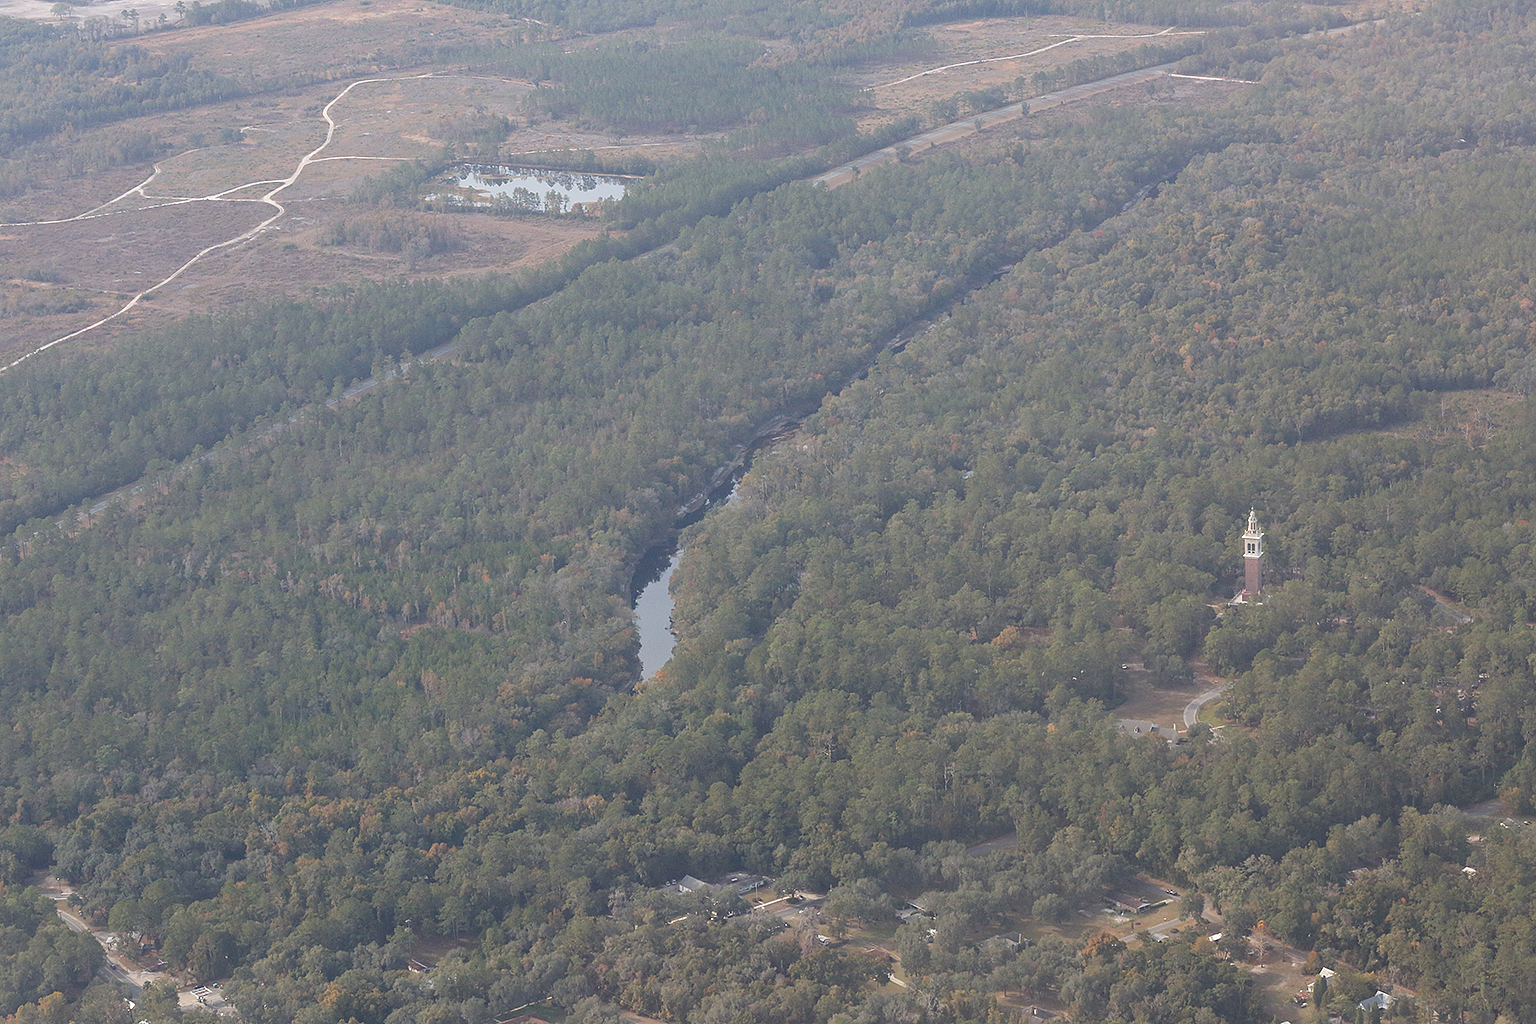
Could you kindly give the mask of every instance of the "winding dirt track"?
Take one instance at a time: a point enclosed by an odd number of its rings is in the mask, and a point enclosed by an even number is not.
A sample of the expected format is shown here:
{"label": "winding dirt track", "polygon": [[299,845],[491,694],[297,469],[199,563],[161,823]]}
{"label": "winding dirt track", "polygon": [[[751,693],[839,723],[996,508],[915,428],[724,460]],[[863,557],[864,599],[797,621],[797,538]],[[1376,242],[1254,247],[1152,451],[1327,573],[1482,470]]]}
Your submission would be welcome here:
{"label": "winding dirt track", "polygon": [[[11,369],[28,359],[55,346],[81,336],[118,318],[137,306],[148,296],[170,284],[209,254],[239,245],[260,235],[286,214],[287,210],[276,198],[279,193],[293,185],[311,164],[324,160],[370,160],[403,161],[409,157],[319,156],[333,141],[338,126],[331,111],[356,87],[376,83],[452,76],[426,73],[417,75],[364,79],[349,84],[325,106],[321,113],[327,124],[326,139],[316,148],[303,156],[287,178],[251,181],[205,196],[153,196],[145,191],[161,173],[160,165],[156,163],[153,173],[142,183],[104,204],[71,218],[23,223],[14,226],[44,226],[119,214],[113,207],[135,195],[151,200],[165,200],[149,208],[199,202],[259,202],[270,206],[275,212],[254,227],[234,237],[202,249],[164,279],[139,292],[117,311],[91,324],[33,349],[0,368],[0,374]],[[276,186],[257,199],[232,198],[233,194],[262,185]]]}
{"label": "winding dirt track", "polygon": [[882,88],[903,84],[928,75],[942,74],[953,69],[984,64],[1023,59],[1080,41],[1109,39],[1114,40],[1156,39],[1172,36],[1205,35],[1205,30],[1180,30],[1170,27],[1158,32],[1126,35],[1116,34],[1075,34],[1039,48],[1023,53],[958,62],[928,69],[875,87]]}
{"label": "winding dirt track", "polygon": [[1042,95],[1036,98],[989,111],[923,133],[851,161],[815,177],[812,181],[833,188],[851,181],[865,168],[899,159],[904,154],[914,153],[956,141],[982,129],[1020,118],[1027,112],[1033,112],[1100,94],[1124,86],[1167,76],[1176,65],[1169,63],[1135,71],[1127,72]]}

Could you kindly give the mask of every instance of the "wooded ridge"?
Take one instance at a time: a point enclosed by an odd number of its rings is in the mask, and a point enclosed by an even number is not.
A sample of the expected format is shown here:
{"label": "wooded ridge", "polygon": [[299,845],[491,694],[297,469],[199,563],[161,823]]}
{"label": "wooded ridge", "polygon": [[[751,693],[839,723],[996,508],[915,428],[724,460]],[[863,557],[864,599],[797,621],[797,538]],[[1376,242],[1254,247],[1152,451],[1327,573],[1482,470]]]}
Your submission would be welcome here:
{"label": "wooded ridge", "polygon": [[[1525,728],[1533,695],[1533,470],[1532,19],[1516,4],[1449,0],[1347,35],[1279,46],[1223,36],[1200,53],[1201,69],[1258,82],[1195,98],[1159,90],[1050,120],[1029,117],[949,152],[879,167],[832,191],[789,180],[836,153],[775,163],[718,155],[666,170],[611,214],[612,233],[525,278],[361,286],[200,319],[102,351],[34,359],[0,378],[0,677],[11,727],[0,732],[2,1011],[19,1021],[113,1020],[91,943],[67,933],[28,884],[43,869],[77,887],[78,913],[119,934],[139,933],[188,981],[213,982],[251,1024],[497,1021],[528,1005],[585,1024],[631,1012],[679,1024],[1009,1021],[1036,1004],[1081,1021],[1267,1022],[1277,1004],[1243,962],[1250,948],[1281,944],[1339,972],[1324,998],[1348,1014],[1382,985],[1406,1020],[1443,1012],[1490,1024],[1536,1016],[1526,890],[1535,859],[1536,757]],[[791,439],[757,455],[733,502],[690,529],[675,586],[678,650],[664,671],[639,686],[629,576],[641,553],[762,422],[814,408]],[[1169,690],[1207,669],[1230,682],[1218,738],[1202,723],[1175,745],[1114,732],[1129,663]],[[1152,941],[1077,924],[1138,872],[1177,885],[1190,926]],[[576,117],[649,117],[617,101],[654,54],[613,49],[539,97]],[[737,96],[700,96],[727,126],[775,94],[837,118],[844,86],[821,64],[753,71]],[[675,884],[743,870],[826,899],[805,927]],[[81,525],[60,510],[219,442],[228,451]],[[1230,608],[1249,508],[1265,527],[1268,601]],[[458,348],[355,401],[324,407],[346,385],[452,339]],[[691,82],[742,45],[723,36],[671,51]],[[650,15],[572,4],[517,10],[583,21]],[[178,1018],[159,982],[132,1019]],[[1455,810],[1499,798],[1510,828]],[[912,10],[908,30],[944,13],[993,14],[955,5]],[[844,128],[793,145],[868,146]],[[771,20],[770,10],[710,8],[711,17]],[[266,423],[308,411],[257,445]],[[965,853],[1009,833],[1018,845]],[[897,922],[908,899],[931,915]]]}

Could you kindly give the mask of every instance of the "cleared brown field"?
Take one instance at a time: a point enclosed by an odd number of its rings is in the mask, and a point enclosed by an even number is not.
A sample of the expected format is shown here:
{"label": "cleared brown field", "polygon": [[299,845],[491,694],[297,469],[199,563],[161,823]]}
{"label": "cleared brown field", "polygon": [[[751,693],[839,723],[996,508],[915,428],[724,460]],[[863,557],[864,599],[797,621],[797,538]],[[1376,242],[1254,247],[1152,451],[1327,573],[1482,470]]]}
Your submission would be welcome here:
{"label": "cleared brown field", "polygon": [[[146,32],[132,41],[155,53],[192,55],[196,66],[247,81],[280,81],[294,74],[331,79],[267,91],[247,99],[146,117],[76,134],[87,141],[131,131],[149,131],[163,153],[156,162],[53,180],[0,205],[0,296],[7,318],[0,340],[0,363],[103,318],[149,287],[154,294],[129,313],[68,343],[75,347],[109,344],[137,323],[224,309],[256,297],[301,293],[339,281],[497,273],[558,255],[602,229],[596,219],[500,218],[484,213],[430,214],[458,239],[453,251],[426,258],[322,244],[331,225],[366,212],[349,200],[362,180],[403,160],[433,159],[466,134],[466,116],[478,112],[506,115],[515,127],[501,154],[587,149],[606,152],[638,150],[653,158],[679,158],[697,151],[702,140],[686,134],[624,137],[527,116],[522,106],[532,84],[428,63],[443,48],[514,43],[551,30],[525,21],[411,0],[340,0],[229,25]],[[1031,75],[1078,59],[1186,37],[1159,34],[1169,26],[1107,25],[1085,18],[994,18],[933,27],[934,47],[919,58],[870,63],[851,72],[852,83],[872,90],[866,125],[913,113],[929,117],[935,101],[1000,85],[1012,99]],[[1231,87],[1183,84],[1151,98],[1144,89],[1120,90],[1110,103],[1188,102]],[[43,0],[0,0],[0,13],[52,21],[51,4]],[[1009,137],[1047,132],[1056,118],[1083,114],[1052,112],[1007,130]],[[74,9],[73,18],[114,16],[129,3],[112,1]],[[150,26],[171,4],[135,3],[143,26]],[[170,283],[154,287],[204,249],[222,242],[233,243],[202,256]],[[957,142],[962,147],[994,144],[999,132],[985,132]],[[270,226],[246,239],[241,236],[276,213]],[[602,37],[582,36],[568,45],[596,45]],[[284,207],[258,201],[286,182],[272,197]],[[37,269],[48,283],[24,280]]]}
{"label": "cleared brown field", "polygon": [[550,219],[533,216],[517,220],[501,220],[481,215],[440,215],[458,223],[460,249],[420,260],[413,269],[403,257],[355,246],[326,246],[315,242],[326,222],[299,215],[280,234],[279,244],[264,244],[209,256],[185,282],[178,281],[155,297],[155,308],[179,315],[230,307],[242,302],[278,294],[301,295],[332,282],[362,279],[393,279],[401,276],[443,278],[505,272],[560,256],[577,242],[602,230],[592,221]]}
{"label": "cleared brown field", "polygon": [[[235,78],[265,80],[294,75],[330,74],[341,80],[425,63],[434,49],[474,43],[513,42],[527,35],[532,26],[512,18],[413,0],[341,0],[226,25],[183,28],[165,32],[144,32],[133,41],[156,54],[190,53],[199,66]],[[116,6],[138,9],[146,26],[164,7],[173,26],[176,21],[173,5],[110,1],[76,9],[76,17],[104,15],[117,18]]]}
{"label": "cleared brown field", "polygon": [[1115,717],[1151,721],[1166,728],[1183,729],[1182,713],[1189,701],[1212,685],[1210,681],[1197,677],[1191,685],[1182,687],[1161,687],[1153,684],[1148,673],[1138,669],[1124,673],[1122,688],[1128,699],[1113,710]]}
{"label": "cleared brown field", "polygon": [[[510,116],[517,129],[503,147],[506,153],[569,148],[693,149],[692,139],[621,138],[554,125],[529,126],[519,112],[530,85],[422,63],[439,47],[515,43],[533,28],[527,23],[440,5],[400,0],[342,0],[231,25],[143,33],[132,42],[159,54],[191,53],[197,66],[245,80],[274,80],[297,74],[334,78],[236,101],[134,119],[76,135],[77,140],[147,130],[163,151],[157,162],[74,176],[62,175],[0,205],[0,253],[0,363],[101,320],[147,289],[154,289],[135,309],[66,343],[73,348],[109,345],[147,324],[279,294],[298,295],[343,280],[495,274],[557,256],[602,229],[596,220],[532,216],[504,218],[482,213],[421,214],[456,240],[451,250],[429,258],[326,243],[328,227],[368,212],[349,200],[361,181],[404,160],[433,159],[463,133],[463,118],[474,110]],[[0,13],[52,21],[51,4],[3,0]],[[111,3],[75,8],[75,18],[115,16]],[[262,198],[288,181],[273,197],[284,208],[271,225],[249,238],[240,238],[280,211]],[[136,3],[145,26],[173,6]],[[160,283],[208,247],[234,242],[204,255],[167,284]],[[327,104],[335,126],[327,143]]]}

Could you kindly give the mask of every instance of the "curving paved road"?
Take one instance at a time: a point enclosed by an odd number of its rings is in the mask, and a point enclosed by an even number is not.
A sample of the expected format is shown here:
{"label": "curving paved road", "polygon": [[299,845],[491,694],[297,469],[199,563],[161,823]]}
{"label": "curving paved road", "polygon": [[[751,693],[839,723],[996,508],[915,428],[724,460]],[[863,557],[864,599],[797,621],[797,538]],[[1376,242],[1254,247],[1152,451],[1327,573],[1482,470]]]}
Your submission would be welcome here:
{"label": "curving paved road", "polygon": [[1207,704],[1222,695],[1231,683],[1223,683],[1196,696],[1184,709],[1183,718],[1186,729],[1193,727],[1197,721],[1200,710]]}

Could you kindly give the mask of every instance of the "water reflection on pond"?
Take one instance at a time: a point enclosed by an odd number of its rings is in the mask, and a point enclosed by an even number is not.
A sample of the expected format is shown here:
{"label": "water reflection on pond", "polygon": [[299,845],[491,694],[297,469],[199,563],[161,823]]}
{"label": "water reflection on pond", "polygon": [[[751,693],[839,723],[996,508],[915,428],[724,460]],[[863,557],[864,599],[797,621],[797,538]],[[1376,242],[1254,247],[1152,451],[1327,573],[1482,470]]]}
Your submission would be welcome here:
{"label": "water reflection on pond", "polygon": [[631,179],[580,172],[558,171],[536,168],[478,164],[460,164],[430,183],[431,192],[424,199],[474,207],[515,209],[533,212],[562,212],[587,204],[597,204],[622,198]]}

